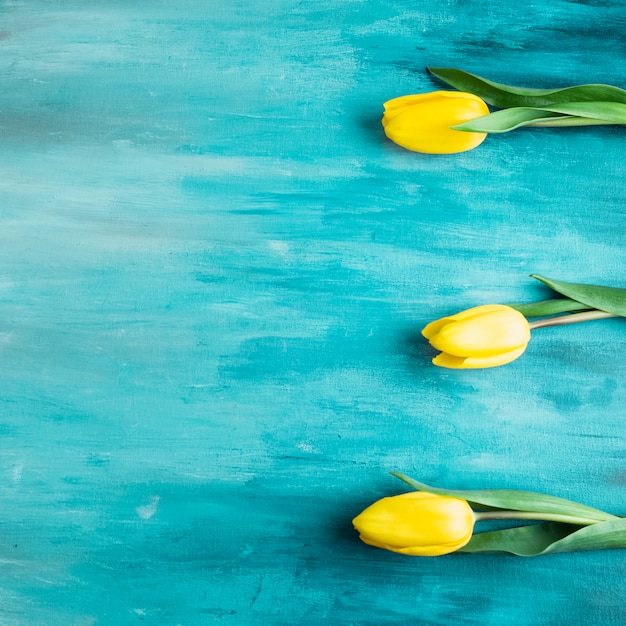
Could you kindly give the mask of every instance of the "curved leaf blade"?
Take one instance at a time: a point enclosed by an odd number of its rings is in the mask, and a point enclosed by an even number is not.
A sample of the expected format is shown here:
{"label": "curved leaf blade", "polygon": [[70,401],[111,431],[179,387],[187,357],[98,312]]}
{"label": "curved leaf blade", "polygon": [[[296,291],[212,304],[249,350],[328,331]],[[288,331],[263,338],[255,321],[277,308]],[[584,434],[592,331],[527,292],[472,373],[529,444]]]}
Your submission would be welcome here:
{"label": "curved leaf blade", "polygon": [[459,552],[473,553],[486,552],[507,552],[519,556],[536,556],[544,553],[550,546],[566,537],[576,530],[572,525],[552,522],[543,523],[491,531],[474,534],[467,545],[460,549]]}
{"label": "curved leaf blade", "polygon": [[453,68],[433,68],[427,67],[428,71],[441,80],[454,88],[475,94],[490,104],[499,108],[522,107],[542,107],[560,103],[597,101],[626,103],[626,91],[617,87],[601,84],[589,84],[556,89],[539,89],[519,87],[507,85],[488,80],[476,75]]}
{"label": "curved leaf blade", "polygon": [[586,305],[590,308],[596,309],[620,316],[626,316],[626,289],[620,288],[600,286],[559,281],[551,279],[531,273],[531,277],[535,278],[555,291],[566,297]]}
{"label": "curved leaf blade", "polygon": [[551,522],[485,532],[474,534],[468,544],[462,548],[460,552],[476,553],[481,552],[506,552],[520,556],[536,556],[545,554],[606,549],[626,548],[626,518],[619,518],[611,521],[602,522],[579,528],[570,525]]}
{"label": "curved leaf blade", "polygon": [[542,108],[522,107],[506,108],[452,127],[456,130],[473,132],[504,133],[527,125],[548,126],[561,126],[609,124],[626,124],[626,104],[610,102],[577,102],[547,106]]}
{"label": "curved leaf blade", "polygon": [[401,473],[391,472],[391,474],[417,490],[454,497],[465,500],[477,507],[485,506],[490,508],[541,513],[556,513],[564,515],[598,521],[605,521],[619,519],[618,517],[600,510],[565,499],[545,494],[523,491],[499,489],[489,490],[451,490],[435,488],[415,480]]}
{"label": "curved leaf blade", "polygon": [[587,102],[571,102],[546,106],[541,109],[571,116],[589,118],[595,120],[599,120],[614,124],[626,124],[626,104],[614,102],[598,101],[591,101]]}
{"label": "curved leaf blade", "polygon": [[551,544],[543,553],[552,553],[602,549],[609,549],[622,548],[626,547],[626,518],[621,518],[616,520],[595,524],[582,528]]}
{"label": "curved leaf blade", "polygon": [[526,107],[517,107],[500,110],[464,123],[450,127],[456,130],[472,132],[497,133],[506,133],[521,127],[544,122],[550,122],[550,123],[570,117],[570,116],[546,110]]}
{"label": "curved leaf blade", "polygon": [[537,317],[544,317],[561,313],[566,312],[589,310],[590,307],[577,301],[567,298],[558,298],[554,299],[529,303],[521,303],[507,304],[512,308],[523,314],[526,318]]}

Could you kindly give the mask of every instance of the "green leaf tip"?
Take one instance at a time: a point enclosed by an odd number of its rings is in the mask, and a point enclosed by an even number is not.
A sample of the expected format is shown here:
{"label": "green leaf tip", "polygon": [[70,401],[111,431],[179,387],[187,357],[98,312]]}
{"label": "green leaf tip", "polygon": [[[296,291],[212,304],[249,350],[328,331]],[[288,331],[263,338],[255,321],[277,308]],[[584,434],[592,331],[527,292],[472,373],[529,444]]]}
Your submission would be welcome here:
{"label": "green leaf tip", "polygon": [[391,471],[391,474],[417,490],[435,494],[459,498],[467,501],[471,504],[481,508],[514,510],[522,512],[551,513],[567,515],[574,517],[582,517],[597,521],[605,521],[619,519],[615,516],[597,509],[562,498],[540,493],[505,489],[467,490],[452,490],[437,488],[415,480],[401,473]]}
{"label": "green leaf tip", "polygon": [[620,88],[603,84],[589,84],[553,89],[540,89],[520,87],[502,84],[481,77],[455,68],[441,68],[427,67],[428,71],[440,80],[461,91],[472,93],[483,99],[487,103],[502,109],[514,107],[534,107],[543,108],[555,105],[588,102],[619,103],[626,104],[626,91]]}
{"label": "green leaf tip", "polygon": [[531,274],[531,276],[565,297],[576,301],[590,308],[595,309],[616,315],[626,317],[626,289],[620,288],[559,281],[536,274]]}
{"label": "green leaf tip", "polygon": [[609,102],[576,102],[540,108],[526,107],[515,107],[503,109],[452,127],[453,129],[472,132],[505,133],[524,126],[541,126],[545,127],[598,125],[603,124],[626,124],[626,104]]}
{"label": "green leaf tip", "polygon": [[[491,552],[504,552],[525,557],[555,553],[588,550],[626,548],[626,519],[568,500],[539,493],[510,490],[451,490],[435,488],[415,480],[399,472],[390,473],[417,490],[439,495],[459,498],[467,501],[474,508],[488,509],[489,513],[475,512],[477,523],[484,519],[555,520],[481,532],[474,532],[468,544],[458,551],[468,553]],[[579,524],[576,519],[584,518]]]}
{"label": "green leaf tip", "polygon": [[580,528],[566,524],[550,522],[497,530],[474,534],[468,544],[459,550],[461,552],[471,553],[486,552],[507,552],[515,555],[528,557],[556,553],[605,549],[617,549],[626,547],[626,518],[616,519],[597,523]]}

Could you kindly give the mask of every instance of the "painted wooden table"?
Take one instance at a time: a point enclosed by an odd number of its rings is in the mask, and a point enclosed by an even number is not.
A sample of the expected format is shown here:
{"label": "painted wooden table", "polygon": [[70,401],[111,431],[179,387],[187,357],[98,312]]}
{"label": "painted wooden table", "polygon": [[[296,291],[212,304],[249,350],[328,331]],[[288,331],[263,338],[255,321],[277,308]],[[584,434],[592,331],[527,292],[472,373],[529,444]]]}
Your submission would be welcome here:
{"label": "painted wooden table", "polygon": [[395,469],[449,489],[500,487],[548,492],[625,515],[626,325],[619,319],[537,331],[522,359],[493,370],[451,371],[431,366],[433,351],[418,333],[431,320],[477,304],[537,300],[548,292],[527,276],[533,272],[565,280],[624,286],[626,205],[624,128],[528,129],[489,138],[475,151],[449,156],[424,156],[402,150],[385,139],[380,124],[382,103],[390,97],[440,88],[424,66],[459,67],[502,82],[540,87],[603,81],[624,87],[626,2],[539,0],[522,7],[516,2],[361,0],[183,0],[179,2],[1,0],[0,5],[0,476],[0,623],[8,625],[209,624],[369,625],[440,624],[598,625],[626,623],[626,560],[622,550],[521,559],[499,555],[452,555],[436,559],[407,558],[362,545],[351,525],[352,517],[377,498],[405,491],[387,472]]}

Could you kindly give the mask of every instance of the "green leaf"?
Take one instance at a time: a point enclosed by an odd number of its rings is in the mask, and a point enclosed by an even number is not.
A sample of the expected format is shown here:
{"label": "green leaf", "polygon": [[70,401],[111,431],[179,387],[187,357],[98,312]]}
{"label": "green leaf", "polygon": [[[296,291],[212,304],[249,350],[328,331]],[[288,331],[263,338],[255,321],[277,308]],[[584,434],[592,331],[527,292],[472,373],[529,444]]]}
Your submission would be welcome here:
{"label": "green leaf", "polygon": [[450,127],[456,130],[471,132],[500,133],[505,133],[521,127],[533,124],[565,119],[569,116],[534,108],[512,108],[497,111],[485,116],[460,124]]}
{"label": "green leaf", "polygon": [[626,547],[626,519],[621,518],[616,520],[604,522],[585,527],[570,534],[551,545],[545,552],[564,552],[586,550],[622,548]]}
{"label": "green leaf", "polygon": [[581,303],[592,309],[596,309],[620,316],[626,316],[626,289],[565,282],[551,279],[535,274],[531,274],[532,277],[543,283],[558,293],[566,297]]}
{"label": "green leaf", "polygon": [[590,307],[577,301],[567,298],[560,298],[530,303],[523,303],[507,304],[512,308],[518,311],[528,318],[537,317],[543,317],[566,312],[589,310]]}
{"label": "green leaf", "polygon": [[535,556],[543,554],[602,549],[614,549],[626,547],[626,519],[620,518],[613,520],[594,524],[577,529],[571,525],[550,522],[473,534],[468,544],[459,551],[469,553],[498,551],[511,553],[520,556]]}
{"label": "green leaf", "polygon": [[458,551],[467,553],[490,552],[507,552],[519,556],[536,556],[542,554],[552,545],[575,531],[577,527],[567,524],[550,522],[491,531],[474,534],[467,545]]}
{"label": "green leaf", "polygon": [[500,84],[454,68],[426,68],[434,75],[444,82],[461,91],[472,93],[480,97],[488,103],[499,108],[522,107],[543,107],[555,104],[578,102],[590,102],[597,101],[626,103],[626,91],[617,87],[601,84],[590,84],[557,89],[537,89],[518,87]]}
{"label": "green leaf", "polygon": [[574,101],[570,102],[540,107],[543,110],[574,116],[594,119],[616,124],[626,124],[626,104],[622,103],[603,101],[591,101],[583,102]]}
{"label": "green leaf", "polygon": [[610,102],[577,102],[564,104],[548,106],[541,108],[519,107],[503,109],[452,127],[456,130],[475,132],[500,133],[508,132],[517,128],[530,125],[543,126],[575,126],[606,124],[626,124],[626,104]]}
{"label": "green leaf", "polygon": [[417,490],[464,499],[477,508],[485,506],[490,508],[541,513],[554,513],[597,521],[603,521],[619,519],[618,517],[594,508],[565,499],[544,494],[532,492],[500,489],[490,490],[449,490],[436,488],[417,481],[401,473],[391,472],[391,474]]}

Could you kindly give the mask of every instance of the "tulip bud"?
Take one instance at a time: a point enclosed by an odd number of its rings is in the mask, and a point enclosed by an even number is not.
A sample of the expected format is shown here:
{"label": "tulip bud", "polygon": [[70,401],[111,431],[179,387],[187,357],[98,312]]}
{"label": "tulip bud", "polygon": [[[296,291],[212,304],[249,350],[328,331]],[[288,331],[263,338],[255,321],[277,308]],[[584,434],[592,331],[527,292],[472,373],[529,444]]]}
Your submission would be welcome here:
{"label": "tulip bud", "polygon": [[361,540],[369,545],[408,555],[419,556],[438,556],[456,551],[468,543],[472,535],[474,524],[474,514],[467,501],[451,497],[416,491],[397,496],[384,498],[371,505],[353,520],[354,527],[359,531]]}
{"label": "tulip bud", "polygon": [[530,329],[528,321],[521,313],[506,305],[482,305],[430,323],[423,329],[422,334],[441,353],[432,360],[434,364],[442,367],[459,369],[494,367],[508,363],[518,358],[525,350],[530,338]]}
{"label": "tulip bud", "polygon": [[390,100],[384,104],[385,110],[382,120],[385,134],[395,143],[407,149],[417,152],[435,154],[448,154],[461,152],[473,149],[483,142],[486,137],[485,133],[470,132],[454,130],[451,127],[489,114],[489,109],[482,99],[470,93],[438,91],[430,93],[404,96]]}

